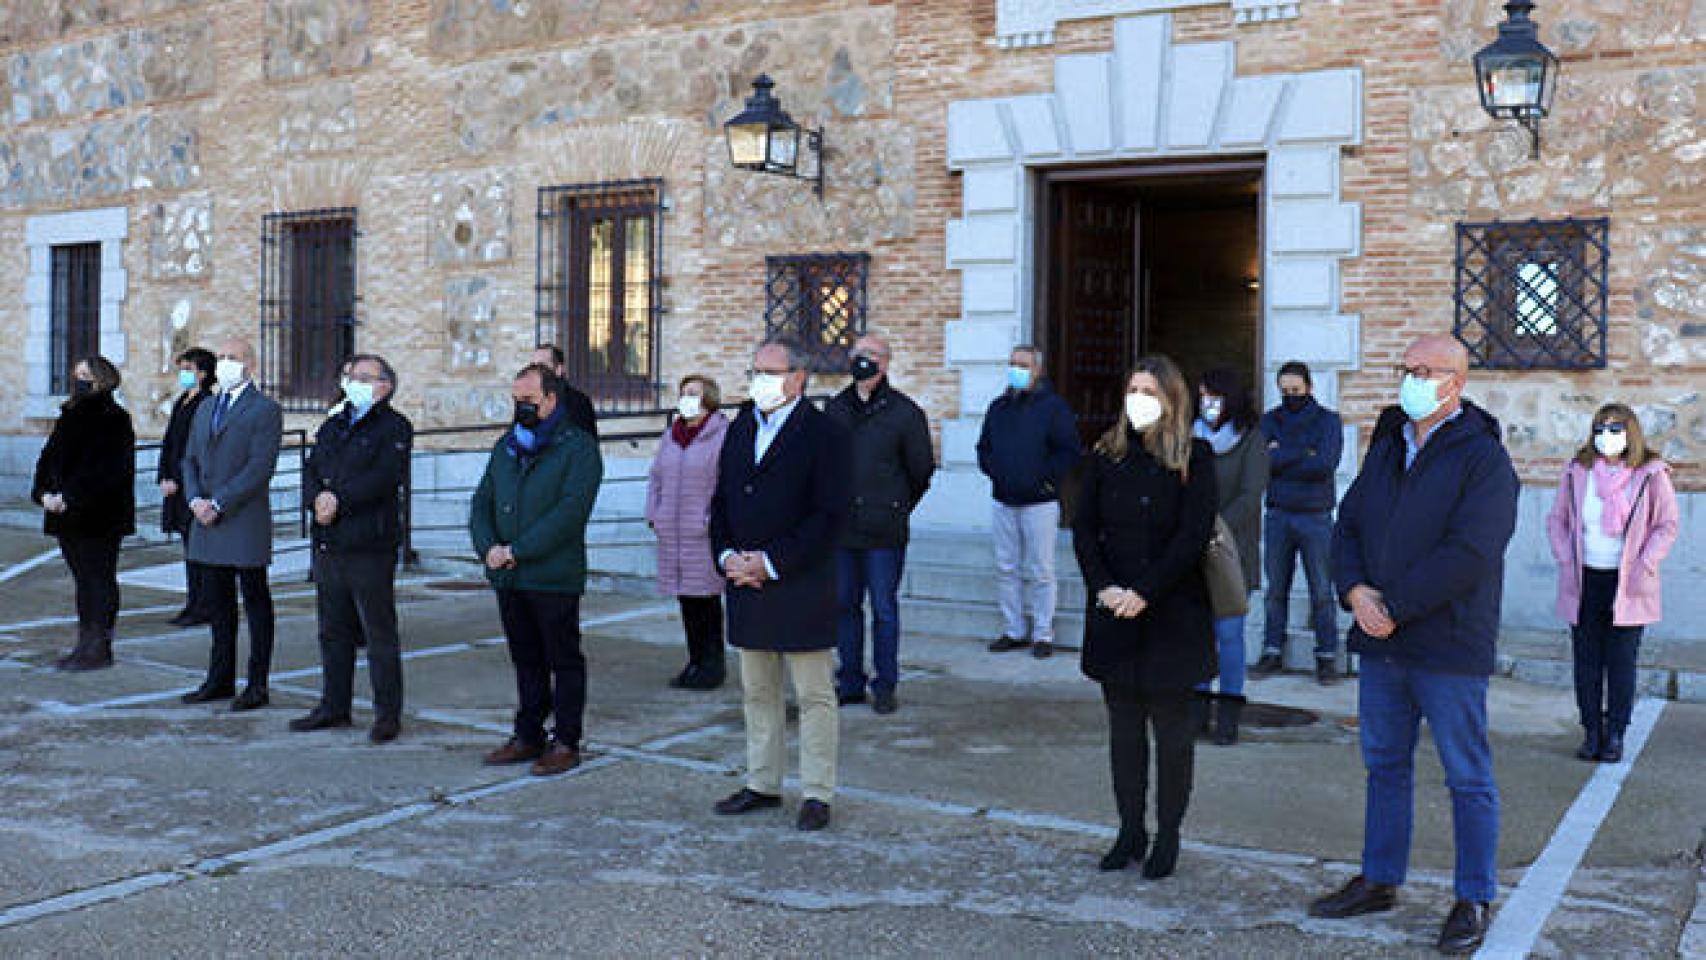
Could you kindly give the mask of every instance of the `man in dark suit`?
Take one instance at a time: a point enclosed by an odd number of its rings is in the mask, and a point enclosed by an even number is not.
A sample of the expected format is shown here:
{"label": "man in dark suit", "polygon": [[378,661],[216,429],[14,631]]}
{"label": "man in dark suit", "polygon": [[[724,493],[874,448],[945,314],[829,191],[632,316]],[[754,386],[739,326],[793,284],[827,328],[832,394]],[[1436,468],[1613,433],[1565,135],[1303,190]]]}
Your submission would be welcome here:
{"label": "man in dark suit", "polygon": [[566,371],[566,358],[563,350],[554,344],[544,343],[535,348],[530,362],[551,369],[560,380],[562,387],[562,399],[568,421],[586,432],[596,441],[598,437],[595,409],[587,394],[577,389],[568,382]]}
{"label": "man in dark suit", "polygon": [[716,805],[718,814],[735,815],[780,805],[785,763],[783,669],[791,674],[800,713],[800,772],[804,797],[796,823],[801,830],[820,830],[829,825],[837,762],[838,724],[833,655],[837,609],[835,538],[850,498],[847,431],[803,399],[811,359],[797,344],[771,340],[755,353],[749,403],[731,426],[722,451],[710,520],[711,547],[725,576],[729,640],[740,652],[749,769],[745,786]]}
{"label": "man in dark suit", "polygon": [[313,452],[305,464],[305,491],[312,499],[314,518],[312,541],[323,679],[321,701],[306,715],[290,721],[290,730],[303,731],[349,726],[356,648],[365,641],[376,716],[368,737],[375,743],[389,742],[399,735],[403,693],[402,667],[394,594],[394,578],[401,535],[400,493],[409,469],[413,430],[411,422],[390,406],[397,376],[389,363],[379,355],[359,354],[350,359],[342,386],[346,402],[317,431]]}
{"label": "man in dark suit", "polygon": [[240,586],[250,634],[248,685],[231,706],[235,712],[267,706],[275,618],[267,577],[272,541],[272,518],[269,491],[281,441],[282,417],[280,406],[252,382],[255,354],[249,341],[232,338],[221,345],[214,370],[218,393],[196,410],[182,465],[182,486],[194,519],[188,541],[188,560],[203,566],[203,594],[211,627],[212,647],[207,677],[201,686],[182,698],[185,703],[209,702],[233,697],[236,677],[237,595]]}

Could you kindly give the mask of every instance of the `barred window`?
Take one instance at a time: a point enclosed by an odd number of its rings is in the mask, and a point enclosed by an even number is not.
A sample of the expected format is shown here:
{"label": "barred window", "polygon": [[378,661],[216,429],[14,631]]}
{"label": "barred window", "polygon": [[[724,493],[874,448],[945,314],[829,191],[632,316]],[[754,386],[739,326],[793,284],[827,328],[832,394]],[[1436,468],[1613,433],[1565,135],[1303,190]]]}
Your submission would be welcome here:
{"label": "barred window", "polygon": [[342,364],[356,350],[357,304],[357,233],[355,208],[343,208],[267,215],[263,221],[260,372],[257,380],[291,412],[317,412],[336,399]]}
{"label": "barred window", "polygon": [[55,245],[51,249],[51,294],[49,332],[50,346],[50,394],[61,395],[69,393],[72,364],[79,358],[99,353],[101,242]]}
{"label": "barred window", "polygon": [[539,193],[536,342],[556,342],[564,348],[567,379],[590,395],[599,410],[650,408],[657,404],[656,342],[660,302],[662,247],[662,180],[642,180],[541,188]]}
{"label": "barred window", "polygon": [[768,336],[785,335],[796,339],[813,353],[813,372],[838,373],[849,370],[851,346],[867,329],[867,279],[870,257],[867,253],[837,253],[768,257],[767,266],[765,323]]}
{"label": "barred window", "polygon": [[1606,366],[1608,298],[1608,219],[1508,222],[1457,225],[1455,334],[1470,352],[1472,367],[1506,369],[1592,369]]}

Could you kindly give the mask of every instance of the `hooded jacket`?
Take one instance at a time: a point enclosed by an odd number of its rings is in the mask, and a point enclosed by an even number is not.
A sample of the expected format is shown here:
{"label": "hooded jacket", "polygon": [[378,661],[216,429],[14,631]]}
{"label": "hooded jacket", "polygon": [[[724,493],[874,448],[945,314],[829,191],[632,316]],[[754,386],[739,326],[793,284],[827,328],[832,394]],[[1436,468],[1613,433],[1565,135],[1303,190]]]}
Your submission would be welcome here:
{"label": "hooded jacket", "polygon": [[1495,418],[1466,400],[1461,415],[1437,426],[1410,467],[1405,469],[1404,413],[1393,406],[1380,415],[1361,469],[1340,506],[1333,538],[1333,575],[1338,596],[1347,608],[1350,589],[1361,584],[1380,591],[1398,630],[1386,640],[1371,638],[1353,624],[1348,647],[1359,654],[1390,658],[1413,667],[1449,673],[1489,675],[1494,671],[1501,610],[1505,550],[1515,530],[1519,484]]}

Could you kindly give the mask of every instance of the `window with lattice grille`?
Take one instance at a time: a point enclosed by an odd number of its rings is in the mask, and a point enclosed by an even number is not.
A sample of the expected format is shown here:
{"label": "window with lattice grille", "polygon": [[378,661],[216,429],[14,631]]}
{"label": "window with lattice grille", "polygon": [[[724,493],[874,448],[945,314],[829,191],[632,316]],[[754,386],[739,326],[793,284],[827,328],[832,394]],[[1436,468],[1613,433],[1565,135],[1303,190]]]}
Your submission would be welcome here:
{"label": "window with lattice grille", "polygon": [[79,358],[98,354],[100,350],[100,300],[101,242],[54,245],[51,250],[50,352],[50,389],[54,395],[69,393],[72,368]]}
{"label": "window with lattice grille", "polygon": [[1609,221],[1602,219],[1458,224],[1454,332],[1469,351],[1473,367],[1501,369],[1592,369],[1606,366],[1608,297]]}
{"label": "window with lattice grille", "polygon": [[266,215],[263,221],[260,384],[290,412],[318,412],[338,399],[342,364],[355,352],[358,302],[356,209],[340,208]]}
{"label": "window with lattice grille", "polygon": [[849,370],[851,346],[867,330],[867,280],[870,258],[865,252],[767,257],[765,322],[767,335],[793,337],[813,353],[813,372],[840,373]]}

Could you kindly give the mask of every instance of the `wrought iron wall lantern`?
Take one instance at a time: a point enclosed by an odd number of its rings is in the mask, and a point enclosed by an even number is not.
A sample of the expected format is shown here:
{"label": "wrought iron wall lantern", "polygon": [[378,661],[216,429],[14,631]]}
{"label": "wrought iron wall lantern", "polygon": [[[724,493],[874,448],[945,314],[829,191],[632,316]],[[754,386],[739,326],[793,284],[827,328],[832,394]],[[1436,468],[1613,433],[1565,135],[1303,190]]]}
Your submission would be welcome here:
{"label": "wrought iron wall lantern", "polygon": [[1482,108],[1494,119],[1515,120],[1531,134],[1533,159],[1540,158],[1540,121],[1549,115],[1554,98],[1559,60],[1538,38],[1538,26],[1529,16],[1535,5],[1531,0],[1512,0],[1503,5],[1508,18],[1500,26],[1497,40],[1480,50],[1473,58]]}
{"label": "wrought iron wall lantern", "polygon": [[[732,165],[738,168],[812,181],[815,194],[821,200],[824,190],[822,147],[823,130],[802,129],[782,108],[780,102],[771,94],[775,84],[768,76],[760,74],[753,82],[753,95],[747,99],[743,111],[723,125]],[[800,173],[801,140],[814,157],[815,163],[812,173]]]}

